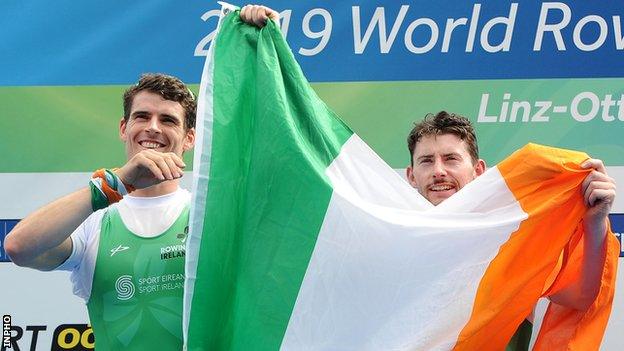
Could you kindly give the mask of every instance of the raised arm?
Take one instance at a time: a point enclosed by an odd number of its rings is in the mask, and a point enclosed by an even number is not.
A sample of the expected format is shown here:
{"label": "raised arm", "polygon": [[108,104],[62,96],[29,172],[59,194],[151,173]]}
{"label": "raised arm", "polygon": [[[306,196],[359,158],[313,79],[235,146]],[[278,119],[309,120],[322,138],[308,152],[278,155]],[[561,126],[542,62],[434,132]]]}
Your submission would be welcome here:
{"label": "raised arm", "polygon": [[595,299],[599,291],[602,272],[605,260],[605,248],[607,229],[607,219],[614,201],[616,192],[616,185],[614,179],[608,176],[603,161],[596,159],[589,159],[582,164],[583,168],[592,170],[582,184],[582,190],[584,201],[587,207],[587,211],[583,219],[584,230],[585,234],[583,239],[584,255],[582,259],[581,270],[578,275],[579,279],[549,298],[555,303],[580,310],[586,310]]}

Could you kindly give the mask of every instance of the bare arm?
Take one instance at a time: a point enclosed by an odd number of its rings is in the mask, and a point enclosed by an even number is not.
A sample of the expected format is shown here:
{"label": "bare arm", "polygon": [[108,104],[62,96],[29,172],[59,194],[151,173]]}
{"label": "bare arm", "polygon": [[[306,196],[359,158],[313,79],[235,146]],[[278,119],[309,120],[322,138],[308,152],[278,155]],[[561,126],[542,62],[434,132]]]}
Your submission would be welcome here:
{"label": "bare arm", "polygon": [[[69,257],[72,251],[71,233],[92,213],[91,195],[90,188],[86,187],[61,198],[37,210],[18,223],[5,240],[5,250],[15,264],[42,270],[51,270],[57,267]],[[121,168],[117,171],[117,175],[127,184],[131,184],[139,190],[166,181],[180,178],[183,173],[184,163],[178,156],[172,153],[161,153],[151,150],[144,150],[136,155]]]}
{"label": "bare arm", "polygon": [[17,225],[6,238],[5,247],[7,253],[15,264],[42,270],[52,270],[65,261],[71,253],[72,245],[69,235],[92,213],[90,188],[86,187],[65,196],[39,209],[21,221]]}
{"label": "bare arm", "polygon": [[601,160],[591,159],[582,164],[585,169],[592,168],[593,170],[585,179],[582,185],[582,190],[585,203],[587,207],[587,211],[583,219],[584,230],[585,234],[583,239],[584,249],[584,254],[579,274],[579,279],[551,297],[551,301],[555,303],[580,310],[585,310],[590,307],[598,294],[606,253],[605,247],[607,230],[607,217],[615,198],[616,188],[614,180],[607,175],[605,167]]}

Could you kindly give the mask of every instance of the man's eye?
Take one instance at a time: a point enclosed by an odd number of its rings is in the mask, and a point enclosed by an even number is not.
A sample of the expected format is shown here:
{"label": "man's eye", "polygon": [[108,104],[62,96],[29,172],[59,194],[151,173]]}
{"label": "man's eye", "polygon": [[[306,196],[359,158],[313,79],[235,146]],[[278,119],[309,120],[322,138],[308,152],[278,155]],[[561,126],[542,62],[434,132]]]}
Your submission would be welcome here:
{"label": "man's eye", "polygon": [[176,118],[171,117],[167,116],[163,116],[162,118],[161,116],[161,122],[167,124],[171,124],[175,125],[179,123],[178,122]]}
{"label": "man's eye", "polygon": [[420,164],[427,164],[431,163],[431,160],[429,159],[424,159],[420,161]]}

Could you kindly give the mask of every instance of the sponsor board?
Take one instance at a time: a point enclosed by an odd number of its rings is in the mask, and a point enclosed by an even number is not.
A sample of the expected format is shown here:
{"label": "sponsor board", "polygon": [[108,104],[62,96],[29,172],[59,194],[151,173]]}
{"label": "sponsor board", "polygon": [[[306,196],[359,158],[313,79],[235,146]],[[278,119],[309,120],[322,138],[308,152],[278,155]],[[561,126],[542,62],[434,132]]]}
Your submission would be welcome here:
{"label": "sponsor board", "polygon": [[0,262],[9,262],[10,260],[4,249],[4,239],[8,233],[12,230],[15,225],[17,224],[18,220],[10,219],[0,219]]}
{"label": "sponsor board", "polygon": [[[94,350],[95,346],[92,328],[86,324],[62,324],[55,327],[51,325],[11,325],[11,318],[8,314],[3,317],[3,339],[1,351],[37,350],[66,351],[64,350],[83,351]],[[48,345],[49,335],[52,331],[51,342]]]}
{"label": "sponsor board", "polygon": [[[343,2],[311,1],[292,2],[271,0],[265,3],[280,12],[282,31],[308,78],[315,82],[415,80],[556,78],[571,77],[623,77],[624,69],[619,63],[624,51],[622,8],[618,2],[585,2],[581,1],[541,2],[523,0],[487,2],[466,1],[430,2],[399,2],[392,0]],[[0,76],[0,86],[112,85],[132,83],[141,72],[168,72],[190,83],[198,83],[207,49],[213,39],[219,13],[218,5],[196,0],[179,3],[164,3],[137,11],[133,4],[114,2],[79,2],[60,0],[53,5],[44,3],[26,7],[11,6],[10,2],[0,2],[0,12],[7,15],[0,36],[0,41],[12,43],[0,60],[0,67],[6,67]],[[49,13],[59,6],[64,10],[55,12],[54,23],[74,23],[80,31],[72,31],[65,26],[50,26]],[[178,28],[161,26],[158,19],[164,15],[172,22],[186,24]],[[121,32],[146,40],[135,51],[138,41],[122,40]],[[47,69],[41,70],[39,58],[45,59]],[[117,19],[120,13],[129,13],[123,22]],[[153,28],[159,28],[159,36],[153,36]],[[102,33],[101,28],[111,29]]]}
{"label": "sponsor board", "polygon": [[[611,224],[612,230],[620,242],[620,258],[624,257],[624,213],[618,213],[616,214],[611,214],[609,217]],[[620,277],[622,274],[620,270]],[[622,280],[621,278],[618,280]]]}

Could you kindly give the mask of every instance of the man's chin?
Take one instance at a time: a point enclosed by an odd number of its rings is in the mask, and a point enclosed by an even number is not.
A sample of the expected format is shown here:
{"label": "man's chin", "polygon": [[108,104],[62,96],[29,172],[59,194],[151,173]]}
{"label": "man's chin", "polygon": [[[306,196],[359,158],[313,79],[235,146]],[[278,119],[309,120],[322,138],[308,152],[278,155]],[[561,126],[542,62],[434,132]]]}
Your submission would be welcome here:
{"label": "man's chin", "polygon": [[437,205],[439,204],[450,197],[457,192],[453,189],[451,190],[436,192],[430,191],[428,194],[427,198],[433,205]]}

